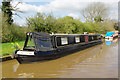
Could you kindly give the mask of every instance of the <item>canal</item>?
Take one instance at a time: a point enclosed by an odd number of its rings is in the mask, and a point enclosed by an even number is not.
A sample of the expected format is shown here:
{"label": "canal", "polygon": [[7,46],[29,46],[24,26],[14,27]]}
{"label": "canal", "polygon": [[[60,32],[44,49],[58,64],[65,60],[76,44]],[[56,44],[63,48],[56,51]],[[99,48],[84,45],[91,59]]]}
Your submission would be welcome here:
{"label": "canal", "polygon": [[2,64],[2,77],[7,78],[118,78],[118,39],[116,39],[111,41],[107,40],[104,40],[103,44],[97,45],[83,50],[69,55],[65,56],[64,57],[53,60],[39,62],[23,64],[20,64],[15,60],[6,61],[1,63],[0,64]]}

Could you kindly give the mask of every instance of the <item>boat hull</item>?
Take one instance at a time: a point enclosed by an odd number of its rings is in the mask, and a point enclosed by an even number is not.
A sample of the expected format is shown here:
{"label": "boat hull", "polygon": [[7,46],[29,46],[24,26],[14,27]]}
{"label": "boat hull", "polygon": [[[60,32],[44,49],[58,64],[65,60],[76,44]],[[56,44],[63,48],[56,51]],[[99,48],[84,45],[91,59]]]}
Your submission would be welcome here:
{"label": "boat hull", "polygon": [[106,36],[105,39],[114,39],[118,37],[119,36],[109,37],[111,36]]}
{"label": "boat hull", "polygon": [[17,60],[20,64],[25,63],[34,62],[39,61],[43,61],[56,59],[67,55],[70,54],[74,53],[75,52],[80,51],[89,47],[103,43],[103,41],[99,40],[95,40],[97,41],[93,41],[85,43],[86,42],[78,44],[77,44],[66,46],[61,47],[57,48],[55,48],[57,49],[52,52],[50,53],[52,54],[44,55],[16,55],[16,58]]}

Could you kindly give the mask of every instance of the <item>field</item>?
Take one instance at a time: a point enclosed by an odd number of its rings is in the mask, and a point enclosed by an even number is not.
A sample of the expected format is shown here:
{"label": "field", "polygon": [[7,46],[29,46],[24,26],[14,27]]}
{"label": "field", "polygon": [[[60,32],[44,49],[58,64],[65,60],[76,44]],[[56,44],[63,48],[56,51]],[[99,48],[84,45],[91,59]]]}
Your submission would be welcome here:
{"label": "field", "polygon": [[[2,53],[1,51],[0,56],[3,56],[11,54],[16,50],[14,49],[12,44],[10,43],[16,43],[14,42],[9,42],[7,43],[1,43],[2,45]],[[24,45],[24,41],[15,41],[20,45],[18,46],[23,47]]]}

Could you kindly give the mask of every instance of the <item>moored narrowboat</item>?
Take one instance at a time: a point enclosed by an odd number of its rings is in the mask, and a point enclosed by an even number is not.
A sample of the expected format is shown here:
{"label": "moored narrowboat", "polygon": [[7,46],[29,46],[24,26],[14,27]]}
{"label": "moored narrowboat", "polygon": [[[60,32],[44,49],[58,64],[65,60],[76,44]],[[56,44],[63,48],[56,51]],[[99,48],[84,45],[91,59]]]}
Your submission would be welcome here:
{"label": "moored narrowboat", "polygon": [[15,52],[13,54],[14,58],[16,58],[19,63],[27,62],[31,62],[43,60],[48,59],[52,59],[60,57],[64,55],[72,53],[77,50],[78,51],[86,48],[91,46],[99,44],[103,42],[103,36],[100,34],[52,34],[42,33],[32,32],[28,32],[26,35],[26,40],[24,45],[23,50],[15,50]]}
{"label": "moored narrowboat", "polygon": [[105,39],[113,39],[118,37],[118,32],[107,32],[105,36]]}

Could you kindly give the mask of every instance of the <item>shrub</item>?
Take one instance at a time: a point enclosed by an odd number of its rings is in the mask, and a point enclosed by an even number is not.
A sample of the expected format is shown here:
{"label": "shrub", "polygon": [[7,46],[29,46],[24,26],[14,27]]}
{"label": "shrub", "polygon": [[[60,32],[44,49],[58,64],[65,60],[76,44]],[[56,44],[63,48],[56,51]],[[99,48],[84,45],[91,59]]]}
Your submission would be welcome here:
{"label": "shrub", "polygon": [[2,30],[2,42],[7,42],[18,41],[25,40],[26,34],[26,33],[28,30],[28,28],[26,27],[21,27],[15,24],[10,25],[4,24],[3,23]]}

